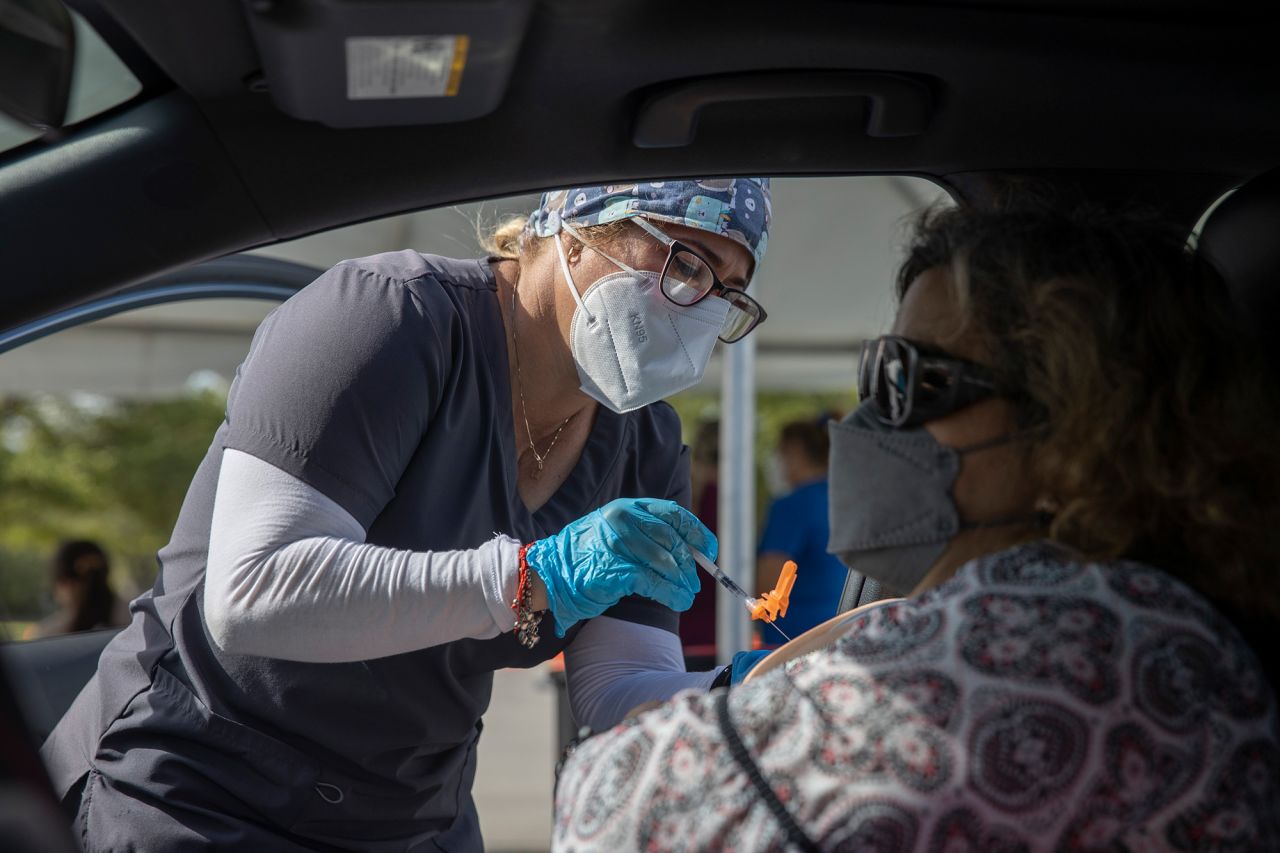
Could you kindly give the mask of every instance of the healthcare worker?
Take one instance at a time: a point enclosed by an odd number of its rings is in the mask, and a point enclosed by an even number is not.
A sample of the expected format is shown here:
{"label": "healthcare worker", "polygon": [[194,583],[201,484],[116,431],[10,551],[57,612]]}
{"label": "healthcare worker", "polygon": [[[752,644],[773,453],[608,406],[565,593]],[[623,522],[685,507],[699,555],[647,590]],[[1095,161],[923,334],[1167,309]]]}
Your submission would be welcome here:
{"label": "healthcare worker", "polygon": [[43,748],[56,787],[72,809],[85,850],[482,849],[471,791],[477,746],[495,669],[535,666],[564,650],[570,695],[577,720],[599,729],[615,723],[632,707],[692,687],[709,687],[721,672],[685,673],[676,628],[699,586],[690,546],[715,554],[716,540],[689,512],[689,457],[673,409],[658,401],[699,381],[716,340],[737,341],[765,318],[745,289],[765,250],[770,213],[767,179],[722,179],[575,188],[548,194],[522,228],[499,231],[499,257],[459,261],[404,251],[340,263],[274,311],[261,326],[229,392],[226,417],[190,487],[153,589],[132,603],[132,623],[106,648],[94,676]]}

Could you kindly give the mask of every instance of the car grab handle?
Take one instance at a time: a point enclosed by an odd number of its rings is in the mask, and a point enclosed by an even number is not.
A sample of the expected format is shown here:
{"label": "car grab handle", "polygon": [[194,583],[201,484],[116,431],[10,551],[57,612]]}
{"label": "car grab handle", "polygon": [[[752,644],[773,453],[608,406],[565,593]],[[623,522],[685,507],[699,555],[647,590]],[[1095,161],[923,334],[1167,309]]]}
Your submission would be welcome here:
{"label": "car grab handle", "polygon": [[866,97],[871,103],[865,132],[872,137],[899,137],[919,135],[927,126],[933,106],[929,88],[919,80],[901,75],[877,72],[833,71],[790,71],[725,75],[681,81],[667,86],[649,98],[639,109],[632,140],[639,148],[668,148],[688,145],[693,141],[701,111],[709,105],[729,102],[827,97]]}

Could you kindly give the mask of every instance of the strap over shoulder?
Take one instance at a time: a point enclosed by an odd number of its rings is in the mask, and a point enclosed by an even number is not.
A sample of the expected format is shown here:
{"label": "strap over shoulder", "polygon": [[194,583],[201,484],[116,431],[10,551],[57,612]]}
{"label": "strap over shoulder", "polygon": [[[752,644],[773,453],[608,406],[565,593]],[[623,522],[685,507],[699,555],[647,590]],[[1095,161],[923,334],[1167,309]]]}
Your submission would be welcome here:
{"label": "strap over shoulder", "polygon": [[747,776],[756,791],[782,828],[791,847],[800,851],[816,853],[821,849],[803,830],[769,784],[733,725],[729,709],[729,690],[722,690],[716,698],[717,721],[733,759]]}

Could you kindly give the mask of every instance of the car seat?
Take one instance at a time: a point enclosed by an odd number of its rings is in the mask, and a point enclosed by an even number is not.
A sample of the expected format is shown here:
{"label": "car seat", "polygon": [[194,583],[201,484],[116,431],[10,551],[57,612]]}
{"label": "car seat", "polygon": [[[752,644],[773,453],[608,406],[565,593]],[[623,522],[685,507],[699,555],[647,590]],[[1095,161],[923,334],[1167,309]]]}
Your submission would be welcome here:
{"label": "car seat", "polygon": [[[1220,203],[1205,220],[1199,236],[1198,251],[1215,265],[1225,278],[1232,295],[1240,328],[1257,346],[1269,375],[1274,376],[1280,371],[1280,337],[1274,333],[1274,319],[1280,311],[1280,167],[1250,179]],[[1237,620],[1236,624],[1258,654],[1274,686],[1280,683],[1280,659],[1267,651],[1275,646],[1274,626],[1267,624],[1245,624]],[[1270,583],[1280,583],[1280,573],[1272,573]],[[1276,393],[1280,387],[1260,389],[1260,393]],[[1259,429],[1276,429],[1276,424],[1258,424]]]}
{"label": "car seat", "polygon": [[1280,310],[1280,239],[1280,167],[1251,179],[1222,201],[1204,222],[1199,239],[1199,251],[1213,262],[1226,278],[1239,313],[1242,325],[1260,346],[1269,366],[1280,364],[1280,341],[1274,333],[1273,319]]}

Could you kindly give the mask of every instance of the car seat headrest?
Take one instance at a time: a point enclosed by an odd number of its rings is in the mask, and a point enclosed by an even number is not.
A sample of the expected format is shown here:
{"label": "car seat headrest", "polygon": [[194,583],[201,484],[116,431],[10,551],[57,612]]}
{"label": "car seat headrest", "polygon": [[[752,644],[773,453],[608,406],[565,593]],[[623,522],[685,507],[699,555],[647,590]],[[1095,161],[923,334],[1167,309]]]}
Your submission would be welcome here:
{"label": "car seat headrest", "polygon": [[1212,212],[1202,228],[1198,250],[1213,263],[1225,277],[1240,315],[1242,327],[1255,334],[1270,362],[1280,361],[1280,342],[1275,341],[1275,319],[1280,313],[1280,169],[1274,169],[1248,181],[1227,198]]}

